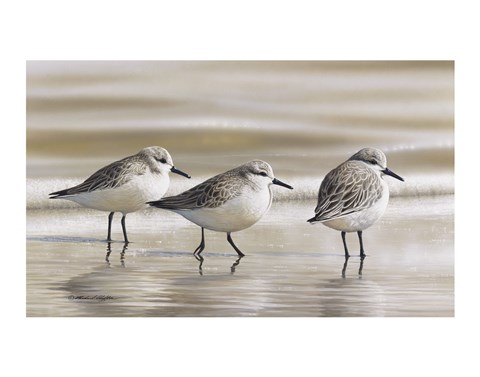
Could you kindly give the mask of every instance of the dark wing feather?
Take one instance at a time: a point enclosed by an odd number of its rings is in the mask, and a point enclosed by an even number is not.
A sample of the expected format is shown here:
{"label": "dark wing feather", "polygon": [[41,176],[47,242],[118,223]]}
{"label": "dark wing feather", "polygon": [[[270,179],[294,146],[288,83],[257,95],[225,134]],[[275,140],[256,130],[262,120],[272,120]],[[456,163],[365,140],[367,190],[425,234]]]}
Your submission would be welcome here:
{"label": "dark wing feather", "polygon": [[382,187],[380,183],[378,175],[371,171],[363,162],[353,161],[347,161],[327,174],[320,187],[318,197],[318,203],[315,211],[316,215],[307,221],[311,222],[331,220],[337,218],[371,207],[375,202],[379,200],[382,194]]}
{"label": "dark wing feather", "polygon": [[127,158],[114,162],[102,168],[93,174],[82,183],[76,186],[49,194],[54,196],[53,198],[69,195],[90,192],[97,190],[109,189],[118,187],[130,181],[133,176],[145,174],[147,167],[141,160],[131,157],[127,157]]}
{"label": "dark wing feather", "polygon": [[230,171],[215,176],[192,188],[176,196],[166,197],[156,201],[149,202],[147,203],[158,208],[177,210],[189,210],[199,208],[214,208],[220,206],[227,201],[241,194],[241,184],[238,183],[238,177]]}

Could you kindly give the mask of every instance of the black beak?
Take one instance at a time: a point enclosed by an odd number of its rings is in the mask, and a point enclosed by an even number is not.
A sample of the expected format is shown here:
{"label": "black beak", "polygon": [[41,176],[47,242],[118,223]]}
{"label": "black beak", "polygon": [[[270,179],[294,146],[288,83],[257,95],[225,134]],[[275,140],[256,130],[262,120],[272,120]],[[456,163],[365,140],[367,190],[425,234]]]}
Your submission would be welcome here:
{"label": "black beak", "polygon": [[387,168],[385,168],[382,172],[387,175],[391,176],[401,181],[404,181],[404,179]]}
{"label": "black beak", "polygon": [[293,189],[293,187],[275,178],[274,178],[272,182],[274,184],[285,187],[289,189]]}
{"label": "black beak", "polygon": [[184,172],[178,169],[173,166],[172,165],[171,172],[172,172],[183,176],[190,179],[191,177],[191,176]]}

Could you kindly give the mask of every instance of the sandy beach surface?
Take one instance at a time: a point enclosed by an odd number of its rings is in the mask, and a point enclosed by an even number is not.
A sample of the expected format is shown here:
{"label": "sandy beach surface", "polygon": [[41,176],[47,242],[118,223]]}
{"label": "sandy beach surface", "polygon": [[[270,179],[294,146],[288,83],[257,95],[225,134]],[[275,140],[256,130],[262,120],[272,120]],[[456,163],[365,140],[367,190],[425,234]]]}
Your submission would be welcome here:
{"label": "sandy beach surface", "polygon": [[453,195],[412,199],[399,198],[392,200],[383,219],[363,234],[367,256],[362,262],[358,255],[358,241],[355,233],[346,236],[352,256],[345,265],[340,233],[320,225],[309,225],[304,221],[312,211],[315,203],[306,201],[275,203],[268,214],[255,226],[233,235],[234,240],[246,255],[240,261],[222,233],[207,232],[203,263],[191,254],[200,241],[200,229],[177,215],[161,210],[150,209],[127,216],[131,242],[125,249],[118,217],[114,219],[114,241],[109,245],[105,242],[107,218],[105,213],[82,209],[30,210],[27,219],[27,316],[281,316],[286,317],[323,316],[454,316]]}

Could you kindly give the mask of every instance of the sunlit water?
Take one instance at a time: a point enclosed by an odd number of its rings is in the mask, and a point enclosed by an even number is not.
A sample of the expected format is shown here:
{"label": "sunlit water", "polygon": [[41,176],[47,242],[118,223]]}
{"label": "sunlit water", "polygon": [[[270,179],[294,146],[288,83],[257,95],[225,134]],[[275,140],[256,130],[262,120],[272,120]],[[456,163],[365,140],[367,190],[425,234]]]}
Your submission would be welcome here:
{"label": "sunlit water", "polygon": [[[452,316],[454,312],[454,206],[453,62],[28,62],[27,67],[27,169],[26,192],[27,224],[27,316]],[[114,221],[115,240],[108,253],[106,242],[107,214],[85,209],[65,200],[48,200],[48,193],[78,184],[94,171],[112,161],[130,155],[151,144],[168,148],[177,167],[193,175],[191,180],[173,175],[168,195],[178,193],[207,178],[252,159],[263,159],[272,165],[277,177],[295,187],[293,191],[275,187],[273,207],[258,224],[232,236],[247,256],[239,261],[222,233],[207,232],[203,263],[191,255],[201,239],[199,228],[174,214],[152,209],[128,215],[127,226],[132,243],[124,250],[118,213]],[[346,266],[340,234],[321,225],[311,226],[304,221],[313,215],[317,190],[326,173],[365,145],[379,147],[386,152],[390,169],[405,178],[405,183],[387,178],[392,198],[383,219],[363,233],[367,256],[361,264],[356,234],[347,235],[352,255]]]}

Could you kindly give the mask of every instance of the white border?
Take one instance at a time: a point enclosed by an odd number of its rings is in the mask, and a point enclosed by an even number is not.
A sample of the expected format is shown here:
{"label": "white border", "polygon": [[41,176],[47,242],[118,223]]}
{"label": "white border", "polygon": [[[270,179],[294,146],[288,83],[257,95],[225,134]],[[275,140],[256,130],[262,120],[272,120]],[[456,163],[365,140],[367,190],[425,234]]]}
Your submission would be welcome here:
{"label": "white border", "polygon": [[[80,375],[91,374],[142,375],[149,371],[169,376],[180,375],[311,375],[343,376],[352,373],[357,376],[453,375],[466,370],[473,375],[478,368],[469,338],[475,342],[478,335],[478,281],[478,246],[473,237],[478,220],[469,221],[468,213],[477,213],[478,203],[467,199],[479,196],[472,179],[479,172],[472,163],[475,159],[474,131],[478,126],[478,66],[478,11],[466,2],[403,1],[396,3],[381,1],[294,1],[246,1],[235,3],[224,1],[131,1],[86,1],[78,2],[48,1],[20,1],[1,7],[4,20],[1,26],[3,56],[1,69],[4,149],[2,155],[4,166],[2,196],[7,205],[3,250],[2,291],[2,342],[5,346],[3,369],[15,370],[20,375]],[[25,145],[25,62],[29,59],[113,59],[269,59],[364,60],[427,59],[456,60],[456,318],[452,319],[203,319],[25,319],[24,241],[25,237],[25,197],[21,187],[24,181]]]}

